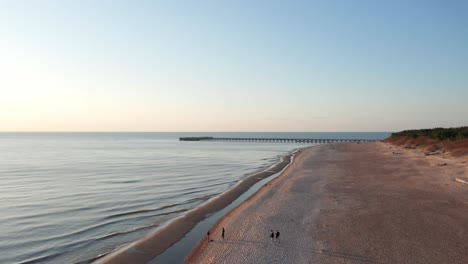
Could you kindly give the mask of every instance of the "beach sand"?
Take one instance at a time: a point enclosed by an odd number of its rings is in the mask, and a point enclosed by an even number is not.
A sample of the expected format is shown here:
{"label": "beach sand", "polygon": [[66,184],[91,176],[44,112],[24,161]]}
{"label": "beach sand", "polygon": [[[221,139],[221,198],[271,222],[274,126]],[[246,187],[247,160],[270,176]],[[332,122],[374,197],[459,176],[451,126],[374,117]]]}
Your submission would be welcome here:
{"label": "beach sand", "polygon": [[[448,156],[425,156],[422,151],[405,149],[381,142],[364,144],[341,143],[321,145],[304,150],[296,156],[294,162],[278,177],[263,187],[254,195],[221,219],[210,229],[212,242],[202,239],[187,258],[185,263],[468,263],[468,186],[455,179],[467,179],[468,157],[455,158]],[[280,242],[272,242],[269,236],[271,230],[280,230]],[[226,231],[224,240],[220,237],[223,226]]]}

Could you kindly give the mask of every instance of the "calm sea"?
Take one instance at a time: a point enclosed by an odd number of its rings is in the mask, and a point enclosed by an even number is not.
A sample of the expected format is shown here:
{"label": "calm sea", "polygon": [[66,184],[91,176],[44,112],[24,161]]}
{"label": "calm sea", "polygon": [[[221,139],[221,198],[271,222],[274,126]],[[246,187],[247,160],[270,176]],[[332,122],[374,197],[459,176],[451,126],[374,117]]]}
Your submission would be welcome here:
{"label": "calm sea", "polygon": [[187,136],[314,138],[350,138],[383,139],[390,133],[0,133],[0,263],[67,263],[88,262],[95,257],[142,238],[157,227],[220,194],[247,176],[264,169],[279,161],[280,157],[296,149],[308,145],[297,143],[210,142],[180,142],[177,138]]}

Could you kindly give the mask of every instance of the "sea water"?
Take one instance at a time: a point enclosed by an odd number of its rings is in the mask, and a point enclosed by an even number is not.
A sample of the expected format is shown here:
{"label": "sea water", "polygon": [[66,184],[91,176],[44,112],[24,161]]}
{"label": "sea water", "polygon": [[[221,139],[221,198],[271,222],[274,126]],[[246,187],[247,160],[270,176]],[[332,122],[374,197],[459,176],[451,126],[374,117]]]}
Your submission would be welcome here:
{"label": "sea water", "polygon": [[179,141],[178,137],[197,136],[235,137],[383,139],[390,133],[0,133],[0,263],[87,263],[99,256],[142,238],[159,226],[183,214],[225,191],[247,176],[267,168],[280,160],[281,156],[308,145],[303,143],[246,142],[213,142],[207,141],[191,142]]}

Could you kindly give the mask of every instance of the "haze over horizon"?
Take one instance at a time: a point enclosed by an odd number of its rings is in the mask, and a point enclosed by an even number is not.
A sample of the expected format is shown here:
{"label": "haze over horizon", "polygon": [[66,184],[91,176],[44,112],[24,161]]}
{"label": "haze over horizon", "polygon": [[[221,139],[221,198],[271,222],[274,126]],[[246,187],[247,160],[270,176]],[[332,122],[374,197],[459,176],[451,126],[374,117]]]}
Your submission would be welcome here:
{"label": "haze over horizon", "polygon": [[395,131],[417,128],[468,126],[468,1],[232,1],[43,1],[0,1],[0,131],[104,131],[207,132],[212,131],[287,132],[300,131],[323,132],[374,131]]}

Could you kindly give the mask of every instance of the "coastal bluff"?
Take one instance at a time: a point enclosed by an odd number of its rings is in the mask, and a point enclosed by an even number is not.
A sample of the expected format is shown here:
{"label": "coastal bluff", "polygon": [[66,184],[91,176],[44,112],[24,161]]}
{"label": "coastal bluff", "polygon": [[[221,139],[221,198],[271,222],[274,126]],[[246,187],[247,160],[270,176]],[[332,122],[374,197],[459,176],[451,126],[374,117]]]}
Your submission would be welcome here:
{"label": "coastal bluff", "polygon": [[447,155],[457,157],[468,156],[468,127],[460,127],[456,128],[439,128],[429,129],[407,130],[395,133],[392,133],[392,135],[384,141],[397,146],[401,146],[407,149],[418,149],[422,151],[427,155]]}

